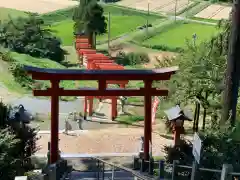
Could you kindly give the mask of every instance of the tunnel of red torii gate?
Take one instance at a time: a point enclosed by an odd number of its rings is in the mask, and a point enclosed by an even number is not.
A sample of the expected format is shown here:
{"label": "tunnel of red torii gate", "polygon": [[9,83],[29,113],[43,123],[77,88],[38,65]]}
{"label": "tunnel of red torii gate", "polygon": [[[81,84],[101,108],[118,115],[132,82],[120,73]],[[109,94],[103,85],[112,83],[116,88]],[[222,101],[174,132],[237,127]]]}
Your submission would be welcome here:
{"label": "tunnel of red torii gate", "polygon": [[[29,66],[25,66],[24,69],[31,75],[33,80],[47,80],[51,82],[51,87],[44,90],[33,89],[33,96],[51,96],[51,127],[50,150],[50,162],[54,163],[58,160],[59,154],[59,137],[58,133],[59,129],[59,96],[110,96],[144,96],[144,109],[145,113],[144,124],[144,159],[149,161],[149,153],[150,143],[152,143],[152,112],[151,114],[152,106],[152,96],[168,96],[168,89],[161,89],[153,88],[152,85],[153,81],[162,81],[169,80],[174,73],[178,70],[178,67],[172,67],[159,69],[147,70],[93,70],[71,69],[49,69],[33,67]],[[94,80],[98,81],[98,88],[90,88],[68,89],[60,88],[59,83],[63,80]],[[143,81],[145,86],[142,88],[131,89],[125,88],[106,88],[106,81],[114,81],[112,80],[123,81],[130,81],[128,80]]]}

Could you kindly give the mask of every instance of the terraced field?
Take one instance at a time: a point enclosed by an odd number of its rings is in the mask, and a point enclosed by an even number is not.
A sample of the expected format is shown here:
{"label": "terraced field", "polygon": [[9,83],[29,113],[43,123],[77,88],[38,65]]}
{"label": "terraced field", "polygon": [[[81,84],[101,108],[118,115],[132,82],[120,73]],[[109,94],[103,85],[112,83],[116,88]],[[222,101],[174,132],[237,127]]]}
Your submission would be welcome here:
{"label": "terraced field", "polygon": [[226,6],[222,5],[213,4],[209,6],[194,16],[196,17],[208,19],[220,20],[221,19],[228,19],[232,8],[230,6]]}
{"label": "terraced field", "polygon": [[7,8],[15,9],[17,10],[30,12],[37,13],[46,13],[51,12],[57,10],[66,8],[70,6],[74,6],[78,4],[78,2],[77,1],[65,0],[20,0],[22,1],[16,0],[6,0],[8,1],[1,0],[0,3],[0,7]]}
{"label": "terraced field", "polygon": [[[183,10],[194,2],[190,1],[191,0],[160,0],[158,1],[149,1],[149,7],[150,11],[154,12],[165,13],[171,13],[175,12],[175,5],[176,7],[176,11],[179,12]],[[117,4],[123,6],[141,10],[148,10],[148,1],[146,0],[123,0],[116,3]],[[177,1],[177,5],[176,3]]]}

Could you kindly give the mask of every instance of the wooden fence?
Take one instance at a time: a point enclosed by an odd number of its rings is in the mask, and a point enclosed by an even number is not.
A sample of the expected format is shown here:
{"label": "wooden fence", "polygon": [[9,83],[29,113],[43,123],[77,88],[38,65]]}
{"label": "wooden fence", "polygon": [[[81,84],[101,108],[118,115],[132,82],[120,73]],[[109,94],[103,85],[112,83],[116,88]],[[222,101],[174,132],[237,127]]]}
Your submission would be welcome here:
{"label": "wooden fence", "polygon": [[[178,180],[177,173],[178,175],[178,170],[176,169],[180,168],[188,170],[191,170],[191,176],[190,180],[195,180],[199,179],[198,176],[199,174],[200,176],[201,172],[207,172],[218,173],[220,176],[220,180],[238,180],[238,177],[240,177],[240,172],[233,172],[233,168],[232,165],[228,164],[223,164],[222,169],[216,169],[202,168],[198,166],[196,162],[194,162],[192,166],[181,165],[177,163],[179,162],[177,161],[173,161],[173,164],[167,165],[167,166],[172,168],[172,175],[171,180]],[[170,178],[165,177],[165,166],[164,161],[159,161],[159,169],[158,167],[159,180],[165,180]]]}

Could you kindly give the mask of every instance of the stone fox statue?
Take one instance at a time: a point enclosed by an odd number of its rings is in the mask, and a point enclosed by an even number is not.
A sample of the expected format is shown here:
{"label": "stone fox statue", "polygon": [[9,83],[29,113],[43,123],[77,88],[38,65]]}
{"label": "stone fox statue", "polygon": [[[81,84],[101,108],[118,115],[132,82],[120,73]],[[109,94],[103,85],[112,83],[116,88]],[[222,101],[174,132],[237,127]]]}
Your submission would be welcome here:
{"label": "stone fox statue", "polygon": [[65,132],[67,135],[69,130],[70,132],[72,129],[72,127],[70,123],[69,122],[69,114],[65,120]]}

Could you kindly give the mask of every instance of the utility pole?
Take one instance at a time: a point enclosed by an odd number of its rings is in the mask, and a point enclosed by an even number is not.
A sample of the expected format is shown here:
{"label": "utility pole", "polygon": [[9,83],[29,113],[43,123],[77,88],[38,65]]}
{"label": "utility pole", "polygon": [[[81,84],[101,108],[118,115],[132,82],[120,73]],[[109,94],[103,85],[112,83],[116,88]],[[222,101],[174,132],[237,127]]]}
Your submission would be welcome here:
{"label": "utility pole", "polygon": [[110,35],[111,25],[110,12],[108,14],[108,53],[110,56]]}
{"label": "utility pole", "polygon": [[186,17],[188,17],[188,13],[189,9],[190,0],[188,0],[187,6]]}
{"label": "utility pole", "polygon": [[240,0],[234,0],[233,2],[232,23],[230,37],[228,53],[227,66],[226,72],[225,83],[223,98],[223,108],[222,112],[221,123],[224,123],[230,120],[232,126],[236,125],[235,124],[236,118],[236,109],[238,98],[239,79],[240,67],[240,50],[239,52],[240,46]]}
{"label": "utility pole", "polygon": [[175,23],[176,21],[177,16],[176,18],[177,15],[177,0],[175,0]]}
{"label": "utility pole", "polygon": [[147,34],[148,36],[148,31],[149,21],[149,17],[150,11],[149,13],[150,9],[149,10],[150,6],[150,1],[148,0],[148,10],[147,19],[147,23],[146,26],[147,24],[146,31],[147,29]]}

